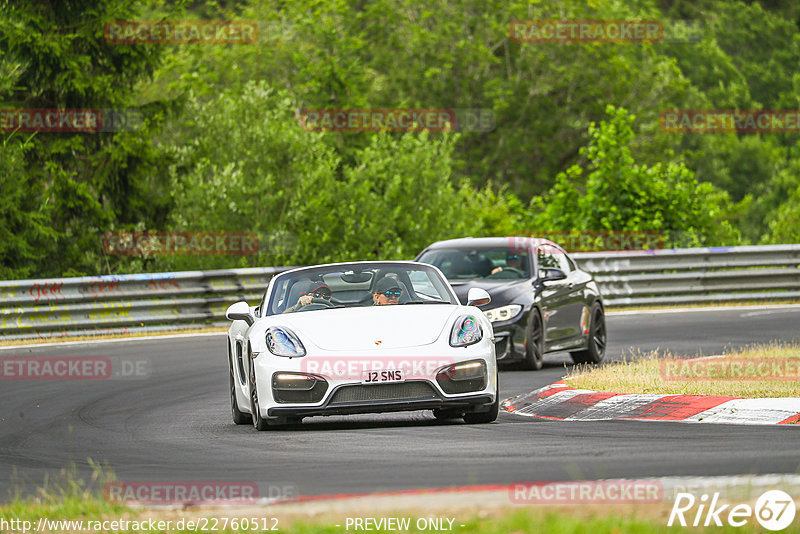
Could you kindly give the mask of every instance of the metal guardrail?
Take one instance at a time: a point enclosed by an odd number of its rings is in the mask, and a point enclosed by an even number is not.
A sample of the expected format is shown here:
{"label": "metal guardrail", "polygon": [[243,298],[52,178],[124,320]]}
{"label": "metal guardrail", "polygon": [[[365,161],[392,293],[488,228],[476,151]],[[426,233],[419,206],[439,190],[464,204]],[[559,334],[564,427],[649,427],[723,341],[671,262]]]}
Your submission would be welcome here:
{"label": "metal guardrail", "polygon": [[633,251],[580,253],[571,255],[582,269],[594,274],[604,296],[607,305],[620,306],[657,305],[800,299],[800,245],[767,245]]}
{"label": "metal guardrail", "polygon": [[[267,267],[261,268],[102,276],[58,279],[0,281],[0,339],[21,339],[86,334],[140,332],[226,324],[224,313],[228,305],[238,300],[258,301],[271,277],[292,267]],[[598,252],[572,254],[573,259],[584,269],[594,274],[608,306],[625,306],[731,302],[735,301],[800,300],[800,245],[771,245],[642,251]]]}
{"label": "metal guardrail", "polygon": [[142,332],[223,324],[225,311],[228,305],[238,300],[254,301],[259,299],[271,277],[293,267],[260,268],[121,275],[110,275],[74,278],[8,281],[0,281],[0,339],[20,339],[87,334]]}

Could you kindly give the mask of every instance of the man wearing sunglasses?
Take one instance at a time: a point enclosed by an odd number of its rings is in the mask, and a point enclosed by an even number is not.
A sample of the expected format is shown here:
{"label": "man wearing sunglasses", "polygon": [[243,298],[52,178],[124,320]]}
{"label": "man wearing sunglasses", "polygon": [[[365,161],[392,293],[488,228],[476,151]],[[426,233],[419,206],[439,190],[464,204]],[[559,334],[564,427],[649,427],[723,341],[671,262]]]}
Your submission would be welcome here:
{"label": "man wearing sunglasses", "polygon": [[393,278],[386,276],[377,282],[373,294],[373,305],[389,305],[398,304],[402,291],[400,284]]}
{"label": "man wearing sunglasses", "polygon": [[330,301],[332,293],[328,285],[322,282],[310,282],[306,290],[300,293],[297,303],[286,310],[284,313],[297,311],[310,304],[314,298]]}

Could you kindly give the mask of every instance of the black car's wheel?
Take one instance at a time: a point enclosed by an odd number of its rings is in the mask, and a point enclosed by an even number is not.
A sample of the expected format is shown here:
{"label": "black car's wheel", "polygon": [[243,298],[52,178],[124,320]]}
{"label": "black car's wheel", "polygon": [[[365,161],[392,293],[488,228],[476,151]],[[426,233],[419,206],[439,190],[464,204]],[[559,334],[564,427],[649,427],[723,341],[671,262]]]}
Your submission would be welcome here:
{"label": "black car's wheel", "polygon": [[242,425],[252,423],[251,415],[241,411],[238,406],[235,389],[235,381],[233,368],[229,359],[228,361],[229,365],[230,386],[231,404],[231,409],[233,422],[238,425]]}
{"label": "black car's wheel", "polygon": [[488,411],[484,412],[468,412],[464,414],[463,418],[466,424],[480,424],[491,423],[497,419],[499,412],[499,385],[497,371],[496,372],[496,382],[497,386],[496,391],[495,400]]}
{"label": "black car's wheel", "polygon": [[255,429],[261,431],[266,430],[269,426],[266,419],[261,416],[256,384],[254,364],[252,357],[250,357],[249,360],[250,375],[249,379],[252,417],[252,422]]}
{"label": "black car's wheel", "polygon": [[526,347],[525,359],[523,363],[524,368],[530,370],[538,370],[542,368],[543,364],[544,340],[544,331],[542,319],[537,309],[531,311]]}
{"label": "black car's wheel", "polygon": [[605,355],[607,339],[605,319],[603,310],[599,303],[595,302],[591,309],[589,331],[586,350],[578,351],[571,353],[572,360],[577,364],[586,364],[590,363],[597,364],[603,360]]}

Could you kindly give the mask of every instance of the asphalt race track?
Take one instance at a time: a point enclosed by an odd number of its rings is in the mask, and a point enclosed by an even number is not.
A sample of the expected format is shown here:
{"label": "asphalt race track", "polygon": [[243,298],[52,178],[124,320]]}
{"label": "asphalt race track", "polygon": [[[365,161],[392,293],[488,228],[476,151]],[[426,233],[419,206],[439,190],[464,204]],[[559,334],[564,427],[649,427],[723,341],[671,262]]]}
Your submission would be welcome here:
{"label": "asphalt race track", "polygon": [[[507,483],[526,480],[567,480],[600,478],[773,473],[800,473],[799,428],[622,421],[608,422],[566,422],[536,421],[502,413],[495,424],[438,423],[429,412],[308,419],[300,426],[278,431],[255,432],[250,426],[235,426],[230,418],[224,338],[223,334],[166,340],[113,342],[0,351],[0,357],[69,355],[121,358],[148,362],[148,378],[88,381],[0,381],[0,496],[24,480],[29,488],[74,462],[82,475],[89,475],[87,458],[108,464],[121,481],[251,481],[259,484],[294,485],[302,495],[369,492],[460,485]],[[613,359],[628,351],[670,350],[673,354],[710,354],[749,343],[797,339],[800,307],[759,310],[747,309],[613,315],[608,318],[609,354]],[[505,371],[500,374],[502,398],[528,392],[562,378],[567,358],[556,355],[541,372]]]}

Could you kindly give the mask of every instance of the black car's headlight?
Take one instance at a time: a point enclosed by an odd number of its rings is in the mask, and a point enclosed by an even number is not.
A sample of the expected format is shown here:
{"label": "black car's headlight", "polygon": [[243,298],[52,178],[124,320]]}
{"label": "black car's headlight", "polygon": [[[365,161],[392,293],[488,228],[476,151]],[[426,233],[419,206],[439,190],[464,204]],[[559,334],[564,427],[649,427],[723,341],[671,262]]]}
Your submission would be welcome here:
{"label": "black car's headlight", "polygon": [[450,337],[450,345],[454,347],[461,347],[470,345],[478,342],[482,339],[483,333],[479,321],[474,317],[470,315],[463,315],[458,318],[453,326]]}
{"label": "black car's headlight", "polygon": [[513,304],[504,306],[484,311],[485,316],[493,323],[512,319],[518,315],[522,309],[522,306],[517,304]]}
{"label": "black car's headlight", "polygon": [[274,355],[286,357],[300,357],[306,355],[306,350],[296,335],[289,329],[285,327],[271,327],[266,330],[266,343],[269,351]]}

